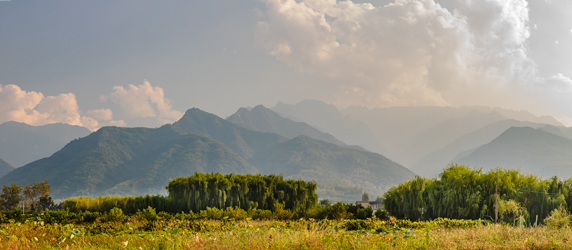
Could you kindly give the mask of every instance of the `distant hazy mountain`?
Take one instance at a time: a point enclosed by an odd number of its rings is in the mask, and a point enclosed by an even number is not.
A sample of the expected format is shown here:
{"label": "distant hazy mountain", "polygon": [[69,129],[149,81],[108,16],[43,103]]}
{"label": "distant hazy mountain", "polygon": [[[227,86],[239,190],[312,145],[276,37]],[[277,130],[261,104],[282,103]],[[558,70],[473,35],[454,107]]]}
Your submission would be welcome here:
{"label": "distant hazy mountain", "polygon": [[35,181],[48,180],[52,188],[52,193],[55,198],[83,195],[114,194],[126,195],[165,192],[164,187],[171,178],[191,175],[196,171],[204,172],[241,173],[283,173],[286,178],[314,179],[320,183],[341,183],[345,185],[363,186],[374,196],[389,187],[413,176],[412,172],[380,155],[342,147],[305,136],[297,137],[291,140],[273,133],[265,133],[249,130],[229,122],[212,114],[196,109],[189,109],[180,120],[171,125],[165,125],[158,129],[105,127],[86,137],[72,141],[52,156],[33,162],[11,172],[0,179],[0,185],[12,183],[23,185]]}
{"label": "distant hazy mountain", "polygon": [[414,136],[409,143],[409,147],[411,154],[409,157],[411,160],[404,163],[408,164],[412,164],[420,158],[453,142],[460,137],[466,134],[482,128],[490,124],[506,119],[497,112],[485,113],[478,111],[474,111],[460,117],[451,118],[444,122],[438,124]]}
{"label": "distant hazy mountain", "polygon": [[255,152],[267,148],[275,143],[287,141],[288,139],[277,134],[273,133],[263,133],[250,130],[234,124],[219,117],[213,114],[205,112],[196,108],[192,108],[187,111],[183,117],[172,125],[174,130],[182,134],[187,134],[192,133],[205,135],[224,144],[243,158],[248,159],[252,157]]}
{"label": "distant hazy mountain", "polygon": [[64,124],[52,124],[41,126],[31,126],[23,123],[13,122],[6,122],[0,125],[0,158],[10,162],[12,166],[19,167],[25,164],[51,155],[60,149],[69,142],[74,139],[87,136],[91,133],[87,128],[83,127]]}
{"label": "distant hazy mountain", "polygon": [[481,167],[487,169],[499,166],[507,168],[521,168],[523,172],[533,173],[546,177],[550,177],[556,175],[561,178],[566,178],[572,176],[572,141],[560,136],[545,131],[541,129],[536,129],[528,127],[511,127],[499,136],[489,143],[482,146],[471,152],[466,156],[458,159],[457,163],[466,164]]}
{"label": "distant hazy mountain", "polygon": [[294,105],[279,102],[272,110],[284,117],[300,122],[304,122],[316,128],[332,135],[347,144],[360,146],[368,150],[376,152],[384,152],[381,140],[375,136],[368,126],[362,122],[351,118],[345,115],[334,106],[317,100],[305,100]]}
{"label": "distant hazy mountain", "polygon": [[371,109],[363,107],[349,107],[341,111],[346,115],[352,118],[363,122],[369,126],[378,138],[382,139],[385,150],[384,155],[406,166],[411,166],[428,154],[454,141],[465,134],[475,131],[487,125],[501,120],[510,119],[538,123],[550,124],[556,126],[563,125],[550,116],[538,117],[525,111],[518,111],[480,106],[463,106],[461,107],[400,107],[378,108]]}
{"label": "distant hazy mountain", "polygon": [[284,118],[275,112],[261,105],[259,105],[251,109],[241,108],[234,114],[228,117],[226,120],[248,129],[261,132],[275,133],[290,139],[303,135],[341,146],[357,149],[362,149],[356,146],[349,146],[347,145],[330,134],[320,131],[304,122],[296,122],[288,118]]}
{"label": "distant hazy mountain", "polygon": [[14,167],[13,167],[8,163],[2,159],[0,159],[0,178],[5,175],[14,170]]}
{"label": "distant hazy mountain", "polygon": [[259,153],[250,162],[264,174],[283,173],[285,177],[298,179],[313,180],[350,185],[361,185],[372,194],[381,194],[395,184],[409,179],[414,176],[413,172],[379,154],[349,149],[314,139],[307,136],[299,136],[289,141],[277,144]]}
{"label": "distant hazy mountain", "polygon": [[486,126],[478,130],[466,134],[460,137],[453,142],[441,148],[430,153],[411,166],[410,169],[421,176],[430,177],[436,177],[449,163],[453,162],[454,158],[462,152],[474,149],[490,142],[511,127],[530,127],[539,128],[545,126],[544,124],[511,120],[503,120]]}

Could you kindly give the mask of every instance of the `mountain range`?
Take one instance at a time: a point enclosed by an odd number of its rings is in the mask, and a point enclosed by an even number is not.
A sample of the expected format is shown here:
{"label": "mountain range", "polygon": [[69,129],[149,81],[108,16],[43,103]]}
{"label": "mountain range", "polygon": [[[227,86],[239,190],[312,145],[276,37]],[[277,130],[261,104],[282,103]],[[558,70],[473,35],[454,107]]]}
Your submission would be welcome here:
{"label": "mountain range", "polygon": [[566,178],[572,176],[572,140],[557,135],[546,131],[542,128],[520,127],[511,127],[489,143],[459,155],[454,161],[458,163],[488,169],[500,166],[505,168],[520,169],[524,172],[536,174],[545,177],[558,176],[561,178]]}
{"label": "mountain range", "polygon": [[[402,107],[380,108],[350,107],[343,109],[316,100],[306,100],[296,104],[279,103],[271,109],[260,105],[253,108],[240,108],[236,113],[224,119],[196,108],[189,109],[179,121],[156,128],[132,128],[104,127],[93,133],[81,127],[58,124],[35,127],[20,123],[8,122],[0,125],[0,156],[8,162],[0,161],[0,185],[14,183],[22,185],[35,181],[49,180],[55,198],[83,195],[115,194],[122,195],[165,193],[164,185],[172,178],[190,175],[196,172],[283,174],[283,177],[317,181],[320,198],[350,202],[359,199],[361,192],[366,191],[374,198],[392,186],[417,174],[426,177],[436,177],[449,163],[459,163],[487,169],[493,167],[520,168],[524,171],[545,176],[557,175],[562,178],[572,176],[572,128],[564,127],[552,117],[537,117],[527,112],[477,106],[451,107]],[[30,163],[14,170],[12,161]]]}
{"label": "mountain range", "polygon": [[59,150],[70,141],[77,138],[84,137],[91,133],[87,128],[65,124],[50,124],[42,126],[33,126],[22,123],[14,122],[5,122],[0,125],[0,157],[15,167],[19,167],[36,160],[49,156]]}
{"label": "mountain range", "polygon": [[14,167],[13,167],[8,163],[2,159],[0,159],[0,178],[5,175],[14,170]]}
{"label": "mountain range", "polygon": [[487,144],[511,127],[526,127],[539,128],[545,126],[545,124],[519,121],[509,119],[496,122],[483,127],[475,131],[462,135],[454,141],[439,149],[432,152],[421,159],[411,166],[410,169],[421,176],[430,177],[435,177],[441,172],[444,167],[453,162],[457,155],[463,152],[473,150],[478,147]]}
{"label": "mountain range", "polygon": [[261,105],[259,105],[249,110],[246,108],[241,108],[235,113],[227,118],[226,120],[242,127],[255,131],[271,133],[275,133],[290,139],[303,135],[319,140],[335,144],[339,146],[361,150],[366,150],[358,146],[350,146],[339,140],[330,134],[321,131],[303,122],[296,122],[288,118],[284,118],[275,112]]}
{"label": "mountain range", "polygon": [[187,111],[179,121],[155,129],[149,128],[132,128],[104,127],[86,137],[74,140],[51,156],[28,164],[9,173],[0,179],[0,186],[13,182],[22,185],[35,181],[48,180],[52,188],[52,195],[56,198],[84,195],[90,196],[104,194],[130,195],[165,192],[164,186],[172,178],[191,175],[196,171],[205,172],[283,174],[285,178],[298,178],[308,180],[315,180],[322,185],[329,183],[363,187],[373,195],[380,194],[389,187],[412,177],[413,173],[400,165],[378,154],[343,147],[306,136],[300,136],[290,139],[274,133],[267,133],[250,130],[234,124],[215,115],[194,108]]}

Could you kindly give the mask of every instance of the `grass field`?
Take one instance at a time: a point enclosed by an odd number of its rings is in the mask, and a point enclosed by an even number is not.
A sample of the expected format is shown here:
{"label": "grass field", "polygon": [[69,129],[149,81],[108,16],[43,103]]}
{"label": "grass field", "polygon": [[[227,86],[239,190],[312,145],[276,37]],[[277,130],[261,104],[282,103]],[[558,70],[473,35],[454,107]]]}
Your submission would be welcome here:
{"label": "grass field", "polygon": [[378,221],[365,221],[361,224],[376,225],[370,229],[349,230],[361,221],[327,220],[320,221],[306,220],[288,221],[268,220],[264,221],[196,220],[161,219],[151,222],[131,216],[126,221],[85,223],[77,225],[46,224],[41,221],[27,221],[23,223],[5,223],[0,225],[0,249],[572,249],[572,229],[550,229],[546,227],[528,228],[494,225],[485,225],[464,221],[442,223],[430,222],[387,223]]}

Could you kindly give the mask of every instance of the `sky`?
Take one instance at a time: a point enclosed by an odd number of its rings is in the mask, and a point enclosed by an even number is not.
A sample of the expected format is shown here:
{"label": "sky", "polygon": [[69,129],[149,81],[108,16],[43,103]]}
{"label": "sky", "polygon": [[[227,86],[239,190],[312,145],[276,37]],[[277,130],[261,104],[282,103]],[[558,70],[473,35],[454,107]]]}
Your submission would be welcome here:
{"label": "sky", "polygon": [[572,0],[381,0],[370,1],[302,0],[226,0],[192,1],[124,0],[120,1],[10,0],[0,2],[0,122],[15,121],[38,125],[61,122],[96,129],[102,126],[158,126],[176,121],[189,108],[196,107],[223,117],[229,116],[239,108],[261,104],[271,108],[279,101],[295,103],[305,99],[316,99],[344,108],[350,106],[384,107],[399,106],[445,106],[482,105],[529,111],[538,115],[551,115],[568,125],[572,125],[572,14]]}

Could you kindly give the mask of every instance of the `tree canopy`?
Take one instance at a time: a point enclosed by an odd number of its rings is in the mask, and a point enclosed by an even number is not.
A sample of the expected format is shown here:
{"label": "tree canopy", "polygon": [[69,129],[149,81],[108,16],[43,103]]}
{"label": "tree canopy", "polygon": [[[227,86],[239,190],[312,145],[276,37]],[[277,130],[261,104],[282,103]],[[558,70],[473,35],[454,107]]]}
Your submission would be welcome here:
{"label": "tree canopy", "polygon": [[565,206],[568,210],[572,210],[572,179],[562,180],[555,177],[544,180],[534,175],[522,173],[518,170],[509,170],[498,167],[487,172],[483,172],[480,168],[471,168],[461,165],[450,165],[435,179],[422,178],[417,176],[392,188],[386,192],[383,198],[385,209],[393,216],[400,218],[406,218],[414,220],[421,219],[449,218],[458,219],[475,219],[487,215],[494,217],[495,205],[495,186],[498,186],[498,193],[499,203],[502,207],[502,212],[511,218],[516,214],[520,215],[539,216],[539,220],[543,220],[550,212],[561,204]]}

